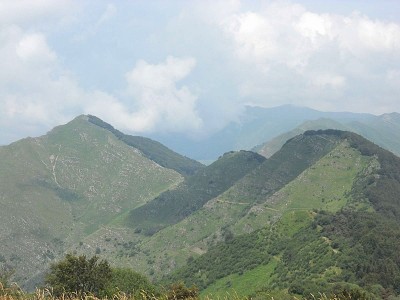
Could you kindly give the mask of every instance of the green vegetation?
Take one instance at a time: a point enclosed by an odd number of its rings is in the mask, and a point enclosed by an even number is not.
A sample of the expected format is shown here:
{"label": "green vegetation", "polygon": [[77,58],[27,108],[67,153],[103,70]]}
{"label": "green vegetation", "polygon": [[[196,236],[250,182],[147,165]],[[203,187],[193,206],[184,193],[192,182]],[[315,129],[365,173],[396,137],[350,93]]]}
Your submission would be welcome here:
{"label": "green vegetation", "polygon": [[269,242],[269,232],[267,231],[258,231],[251,234],[239,236],[235,238],[226,234],[226,241],[210,248],[206,254],[194,259],[189,260],[186,266],[174,273],[169,280],[174,281],[184,279],[186,284],[190,285],[194,284],[201,289],[204,289],[217,280],[235,273],[241,274],[258,266],[270,262],[271,256],[263,251]]}
{"label": "green vegetation", "polygon": [[[400,294],[400,262],[398,258],[400,234],[400,204],[397,199],[400,192],[400,158],[357,135],[336,130],[308,131],[287,141],[282,148],[269,159],[248,151],[228,152],[213,164],[184,177],[147,159],[139,150],[124,143],[113,134],[81,117],[66,125],[56,128],[44,137],[25,140],[0,149],[1,205],[8,209],[0,211],[0,221],[6,238],[0,245],[0,264],[17,270],[11,280],[37,284],[44,268],[67,252],[77,251],[80,255],[100,255],[116,266],[100,287],[69,288],[83,294],[86,290],[99,296],[122,293],[138,298],[142,289],[156,294],[160,291],[143,276],[129,268],[150,276],[153,281],[173,286],[158,297],[168,299],[182,293],[195,299],[198,294],[225,297],[227,291],[238,298],[250,295],[253,299],[307,297],[320,293],[344,299],[351,296],[366,299],[395,297]],[[83,256],[79,263],[95,266],[99,264],[97,260],[91,263]],[[68,289],[54,282],[58,294]],[[91,271],[92,276],[102,276]]]}
{"label": "green vegetation", "polygon": [[[272,258],[267,264],[260,265],[243,273],[243,272],[234,273],[217,280],[205,289],[201,291],[201,296],[211,295],[213,297],[222,299],[229,295],[238,295],[239,297],[254,296],[257,292],[261,290],[266,286],[270,286],[271,282],[271,278],[269,274],[273,274],[273,272],[276,267],[278,261],[276,258]],[[282,299],[282,297],[278,297],[274,295],[274,299]],[[270,293],[270,297],[265,296],[263,299],[268,299],[272,296]]]}
{"label": "green vegetation", "polygon": [[[248,295],[266,286],[271,279],[275,268],[280,260],[279,256],[285,247],[287,241],[292,239],[294,235],[288,232],[289,226],[291,230],[293,225],[299,230],[311,224],[311,219],[307,212],[297,211],[289,214],[284,218],[282,223],[278,222],[273,228],[267,227],[248,234],[241,235],[236,237],[228,236],[226,240],[210,248],[207,253],[195,259],[188,260],[187,265],[173,273],[168,279],[170,281],[175,281],[182,278],[186,284],[190,285],[194,284],[206,293],[222,296],[228,289],[233,289],[240,295]],[[242,279],[253,278],[252,284],[250,286],[242,284]],[[225,289],[221,289],[222,281],[225,285]],[[256,280],[255,274],[260,277]]]}
{"label": "green vegetation", "polygon": [[122,292],[123,293],[129,295],[133,295],[137,297],[144,291],[149,294],[155,294],[156,288],[145,276],[132,270],[128,268],[113,268],[112,273],[111,280],[107,282],[105,289],[107,295],[111,298],[112,296]]}
{"label": "green vegetation", "polygon": [[[295,144],[308,143],[309,147],[319,147],[320,151],[315,151],[319,155],[327,150],[325,155],[318,159],[288,184],[279,183],[284,187],[273,193],[267,194],[265,198],[259,198],[260,203],[254,203],[251,198],[238,198],[242,191],[239,186],[250,195],[258,194],[249,190],[243,181],[250,181],[252,177],[263,178],[265,186],[269,185],[271,176],[264,175],[260,169],[270,172],[268,168],[262,169],[267,161],[240,180],[232,187],[216,198],[211,200],[200,209],[176,224],[165,228],[139,245],[139,251],[147,255],[138,254],[135,258],[141,270],[154,270],[154,277],[159,278],[161,274],[171,271],[175,267],[183,266],[191,256],[195,258],[209,249],[213,245],[225,239],[226,233],[237,234],[250,232],[281,220],[279,224],[285,228],[285,232],[295,232],[301,223],[301,211],[305,216],[315,208],[336,212],[344,206],[354,209],[374,210],[366,197],[357,197],[354,201],[352,195],[353,183],[363,184],[363,180],[358,179],[370,176],[380,168],[375,156],[362,156],[358,150],[351,147],[347,138],[342,138],[339,131],[329,131],[321,134],[316,132],[297,139],[290,141],[290,146],[299,150],[295,155],[300,159],[310,153],[309,148]],[[286,155],[279,155],[283,162],[289,160],[297,161],[290,157],[290,151],[286,151]],[[324,141],[331,143],[331,150],[319,146]],[[147,259],[152,264],[146,263]]]}
{"label": "green vegetation", "polygon": [[202,207],[208,201],[224,192],[244,176],[264,162],[265,158],[255,153],[247,151],[241,151],[239,152],[232,152],[224,154],[221,158],[212,164],[200,170],[194,175],[188,178],[176,188],[165,192],[150,202],[132,211],[129,215],[127,222],[131,227],[135,227],[140,231],[147,235],[152,235],[163,227],[177,223]]}
{"label": "green vegetation", "polygon": [[[187,287],[182,280],[172,284],[167,288],[154,286],[143,276],[129,269],[111,269],[106,260],[100,260],[96,255],[89,259],[84,256],[76,256],[68,253],[65,258],[57,263],[52,264],[50,271],[47,276],[47,288],[43,290],[36,290],[35,294],[25,294],[18,286],[7,287],[0,284],[0,300],[27,299],[49,300],[64,299],[101,299],[97,297],[106,297],[105,299],[117,299],[126,300],[130,299],[177,300],[200,299],[197,286]],[[299,295],[305,288],[310,286],[309,282],[292,284],[289,289],[277,290],[263,289],[249,296],[249,292],[253,291],[259,283],[259,276],[264,277],[266,272],[270,273],[277,269],[276,263],[270,263],[264,267],[260,266],[253,269],[245,274],[241,273],[230,276],[227,282],[226,278],[219,280],[225,284],[225,293],[203,293],[202,298],[208,300],[217,299],[244,299],[299,299]],[[344,284],[344,288],[336,284],[334,293],[318,293],[319,297],[317,298],[311,294],[301,299],[339,299],[375,299],[372,294],[365,291],[356,285]],[[239,277],[239,286],[246,290],[248,294],[242,294],[233,289],[231,291],[227,290]],[[270,285],[273,281],[267,280],[262,283]],[[385,297],[391,294],[387,293]]]}
{"label": "green vegetation", "polygon": [[270,196],[300,175],[305,170],[315,163],[334,148],[340,142],[340,137],[336,135],[322,133],[310,136],[302,135],[298,136],[288,141],[281,150],[268,159],[259,167],[245,177],[225,196],[228,198],[233,199],[238,202],[263,202],[266,197]]}
{"label": "green vegetation", "polygon": [[193,300],[198,299],[198,291],[197,287],[194,286],[190,288],[188,288],[182,283],[184,282],[177,282],[179,283],[172,284],[169,290],[166,295],[166,299],[169,300],[186,300],[184,299],[190,300],[188,299]]}
{"label": "green vegetation", "polygon": [[99,260],[99,256],[94,256],[89,259],[82,255],[78,256],[71,254],[67,254],[64,259],[51,265],[50,270],[46,276],[45,284],[50,288],[55,296],[59,297],[65,294],[70,294],[75,293],[79,296],[90,294],[97,296],[106,296],[111,297],[119,293],[139,297],[141,293],[152,294],[156,294],[156,287],[144,276],[130,269],[124,268],[111,268],[107,260]]}
{"label": "green vegetation", "polygon": [[387,217],[400,221],[400,203],[397,201],[400,190],[400,159],[390,152],[375,145],[369,145],[368,142],[360,138],[353,141],[353,145],[365,155],[376,156],[379,163],[379,167],[374,174],[371,174],[359,182],[359,183],[354,189],[354,193],[362,195],[370,201],[376,211]]}
{"label": "green vegetation", "polygon": [[[222,243],[210,248],[208,252],[196,259],[190,260],[186,266],[173,273],[169,280],[183,278],[186,284],[196,284],[203,289],[202,295],[224,296],[228,291],[235,292],[239,295],[261,295],[266,291],[273,294],[286,290],[292,295],[308,296],[320,292],[328,294],[338,294],[342,291],[350,291],[362,294],[367,298],[379,299],[384,295],[397,295],[399,291],[399,264],[398,257],[400,228],[394,226],[393,222],[377,217],[377,213],[340,211],[334,214],[322,212],[307,217],[301,212],[293,212],[297,217],[291,218],[291,222],[282,226],[279,221],[273,228],[267,227],[253,233],[232,238],[229,242]],[[299,221],[303,222],[291,236],[284,229]]]}
{"label": "green vegetation", "polygon": [[[173,170],[164,168],[145,157],[137,150],[118,140],[112,133],[89,122],[84,115],[65,125],[57,127],[44,136],[36,138],[28,138],[0,148],[0,224],[3,233],[0,245],[1,262],[0,267],[9,266],[16,270],[12,280],[18,282],[24,287],[32,289],[39,284],[44,270],[53,260],[58,258],[104,226],[113,223],[129,210],[141,205],[183,180],[182,176]],[[93,255],[99,245],[95,245],[87,255]]]}
{"label": "green vegetation", "polygon": [[[198,258],[190,259],[185,267],[179,269],[170,276],[170,280],[184,278],[186,283],[198,285],[204,294],[211,293],[222,297],[226,291],[233,290],[240,295],[276,295],[285,290],[290,294],[305,296],[318,293],[351,295],[360,299],[378,299],[399,294],[399,277],[400,263],[398,259],[400,230],[399,226],[397,192],[400,186],[399,177],[400,159],[357,135],[333,130],[305,132],[303,138],[312,140],[316,137],[326,137],[336,145],[332,150],[272,197],[272,201],[266,200],[267,208],[250,211],[240,223],[242,229],[245,224],[257,224],[254,220],[281,212],[281,217],[262,229],[251,233],[238,236],[228,235],[229,239],[209,248],[207,252]],[[242,282],[252,277],[251,284],[243,286]]]}
{"label": "green vegetation", "polygon": [[76,293],[81,296],[85,293],[90,293],[95,295],[99,295],[105,291],[106,284],[112,279],[112,272],[108,262],[104,260],[100,261],[96,255],[87,260],[86,256],[75,256],[71,254],[67,254],[65,258],[57,263],[51,265],[49,274],[47,275],[45,283],[51,287],[56,296],[60,296],[65,293]]}
{"label": "green vegetation", "polygon": [[88,121],[111,132],[119,139],[126,144],[139,150],[149,159],[168,169],[172,169],[183,175],[193,175],[200,169],[204,167],[201,163],[181,155],[171,150],[160,143],[145,137],[127,135],[117,130],[109,124],[94,116],[90,115],[88,117]]}
{"label": "green vegetation", "polygon": [[400,294],[400,288],[399,284],[400,276],[400,258],[398,254],[400,250],[400,228],[397,222],[375,213],[347,211],[342,211],[335,214],[321,214],[315,219],[316,224],[322,227],[321,233],[331,240],[333,245],[341,255],[337,255],[336,266],[342,270],[339,278],[348,282],[352,282],[370,289],[375,288],[380,284],[380,289]]}

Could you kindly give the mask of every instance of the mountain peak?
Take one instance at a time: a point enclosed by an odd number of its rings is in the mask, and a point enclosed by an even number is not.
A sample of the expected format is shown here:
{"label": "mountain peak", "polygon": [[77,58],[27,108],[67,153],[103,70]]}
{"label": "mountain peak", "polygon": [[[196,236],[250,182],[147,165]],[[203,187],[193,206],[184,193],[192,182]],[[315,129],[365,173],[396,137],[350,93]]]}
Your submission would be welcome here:
{"label": "mountain peak", "polygon": [[161,166],[175,170],[185,176],[188,175],[192,175],[204,166],[200,163],[187,157],[181,155],[173,151],[162,144],[149,138],[138,136],[133,136],[124,134],[99,118],[92,115],[87,116],[89,122],[110,132],[126,144],[139,150],[143,153],[143,155],[152,160],[157,162]]}

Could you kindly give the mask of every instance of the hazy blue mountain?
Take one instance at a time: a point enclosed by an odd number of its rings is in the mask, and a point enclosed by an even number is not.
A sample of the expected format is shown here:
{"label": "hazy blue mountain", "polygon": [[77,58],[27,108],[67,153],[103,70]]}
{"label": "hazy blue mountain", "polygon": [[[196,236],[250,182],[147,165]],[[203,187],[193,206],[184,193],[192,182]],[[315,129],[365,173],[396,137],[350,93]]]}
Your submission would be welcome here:
{"label": "hazy blue mountain", "polygon": [[342,119],[339,121],[324,118],[315,120],[306,121],[292,130],[288,131],[269,140],[264,143],[253,148],[253,150],[267,157],[269,157],[279,150],[286,141],[291,138],[308,130],[329,129],[336,129],[352,131],[361,135],[380,146],[400,156],[400,114],[396,113],[391,113],[378,116],[371,116],[354,121],[355,120]]}
{"label": "hazy blue mountain", "polygon": [[253,107],[248,106],[242,114],[237,122],[232,122],[222,129],[207,137],[198,140],[179,134],[157,134],[149,136],[166,145],[175,151],[200,161],[212,161],[216,159],[223,153],[233,150],[249,150],[256,146],[265,142],[279,135],[289,131],[309,120],[315,120],[321,118],[331,119],[341,123],[344,122],[358,121],[363,122],[375,118],[370,114],[366,114],[343,112],[323,112],[308,108],[288,105],[271,108]]}

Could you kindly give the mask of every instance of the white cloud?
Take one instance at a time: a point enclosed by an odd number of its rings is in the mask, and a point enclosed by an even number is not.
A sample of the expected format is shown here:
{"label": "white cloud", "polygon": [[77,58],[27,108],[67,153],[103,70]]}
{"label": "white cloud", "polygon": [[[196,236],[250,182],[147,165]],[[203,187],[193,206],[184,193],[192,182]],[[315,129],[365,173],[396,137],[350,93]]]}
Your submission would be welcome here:
{"label": "white cloud", "polygon": [[[165,62],[158,64],[149,64],[141,59],[132,70],[126,74],[126,94],[128,99],[122,100],[99,88],[85,89],[76,81],[75,77],[61,62],[56,52],[50,45],[45,33],[37,30],[31,32],[16,24],[2,24],[0,28],[0,54],[3,59],[2,68],[0,68],[0,126],[9,130],[0,134],[0,140],[21,138],[17,134],[30,135],[36,135],[39,129],[49,129],[54,126],[68,121],[80,113],[91,113],[103,118],[118,128],[139,133],[158,130],[169,131],[184,131],[200,130],[203,123],[196,110],[197,96],[190,91],[189,87],[180,84],[191,72],[196,64],[196,59],[168,57]],[[116,6],[108,5],[98,20],[96,27],[112,19],[116,12]],[[32,12],[32,18],[42,15],[43,11]]]}
{"label": "white cloud", "polygon": [[110,121],[118,127],[122,129],[127,129],[134,132],[167,131],[182,132],[202,129],[202,120],[198,115],[196,109],[197,96],[193,94],[187,86],[178,86],[179,82],[189,75],[197,62],[192,58],[177,58],[169,56],[164,63],[156,64],[150,64],[142,60],[138,62],[134,68],[126,74],[127,85],[127,93],[131,100],[131,104],[124,105],[120,102],[113,98],[104,99],[103,103],[94,103],[94,105],[87,107],[86,110],[91,112]]}
{"label": "white cloud", "polygon": [[372,21],[368,17],[355,13],[349,16],[312,13],[300,5],[277,1],[267,6],[260,12],[247,11],[231,15],[221,22],[221,26],[226,35],[234,41],[238,57],[244,59],[266,64],[270,61],[287,62],[298,56],[302,56],[307,59],[323,47],[333,42],[343,51],[348,53],[359,54],[359,51],[395,51],[400,49],[400,25],[393,23],[385,23],[381,21]]}
{"label": "white cloud", "polygon": [[260,60],[267,60],[276,55],[279,49],[277,43],[278,33],[268,21],[259,14],[252,12],[242,14],[233,16],[225,25],[226,32],[232,36],[236,44],[237,48],[236,47],[237,54],[241,59]]}
{"label": "white cloud", "polygon": [[[243,96],[252,98],[253,103],[269,106],[287,102],[300,105],[307,103],[315,108],[328,107],[320,97],[328,99],[331,103],[330,108],[376,112],[378,94],[382,92],[382,86],[387,85],[385,68],[400,69],[398,62],[400,58],[400,25],[393,23],[373,20],[359,13],[352,13],[348,15],[322,14],[314,13],[295,3],[279,1],[271,1],[257,11],[251,10],[236,12],[222,20],[219,25],[222,31],[231,42],[233,56],[232,61],[246,71],[239,78],[239,90]],[[391,94],[395,93],[397,89],[392,86]],[[398,104],[392,100],[394,107],[400,108]],[[396,62],[390,67],[389,60]],[[332,100],[332,95],[339,98]],[[364,85],[370,87],[365,90]]]}
{"label": "white cloud", "polygon": [[325,74],[319,74],[319,76],[315,76],[314,78],[311,78],[311,82],[314,86],[319,87],[323,87],[340,88],[344,86],[346,81],[344,77],[339,75]]}
{"label": "white cloud", "polygon": [[178,86],[179,82],[188,76],[197,63],[193,58],[178,58],[169,56],[164,63],[156,64],[150,64],[142,60],[137,63],[133,70],[126,74],[126,78],[128,85],[128,94],[133,98],[135,110],[131,118],[131,122],[126,122],[126,126],[131,130],[140,132],[147,131],[182,131],[199,130],[202,125],[202,120],[198,115],[196,109],[197,96],[193,94],[187,86]]}
{"label": "white cloud", "polygon": [[340,29],[337,34],[341,47],[346,50],[356,55],[361,55],[366,53],[364,52],[385,52],[400,51],[400,26],[393,23],[385,23],[378,21],[373,21],[365,16],[362,16],[355,14],[349,17],[338,21],[338,26]]}
{"label": "white cloud", "polygon": [[110,2],[87,1],[81,2],[42,0],[2,0],[0,4],[0,56],[2,60],[0,71],[0,127],[5,128],[20,128],[20,138],[41,127],[48,129],[83,112],[97,115],[120,129],[140,133],[152,131],[187,132],[211,131],[236,118],[246,103],[269,106],[291,103],[320,109],[362,111],[376,113],[400,110],[400,24],[340,8],[347,14],[320,13],[295,2],[285,1],[242,1],[236,0],[176,2]]}
{"label": "white cloud", "polygon": [[177,81],[184,79],[192,70],[197,62],[192,58],[184,58],[182,59],[169,56],[166,60],[166,62],[156,65],[150,64],[142,60],[137,63],[134,69],[126,74],[126,77],[131,93],[143,93],[147,89],[153,91],[157,91],[161,92],[173,89]]}
{"label": "white cloud", "polygon": [[38,33],[34,34],[29,34],[21,38],[16,47],[16,52],[19,58],[27,62],[30,62],[36,64],[40,64],[55,61],[56,55],[49,47],[43,34]]}
{"label": "white cloud", "polygon": [[[29,135],[36,135],[51,127],[65,121],[74,116],[76,111],[79,111],[78,104],[83,92],[77,84],[60,63],[57,54],[48,42],[47,33],[41,29],[55,30],[70,14],[77,6],[68,0],[53,1],[43,0],[33,1],[23,0],[19,1],[5,0],[0,2],[0,55],[2,59],[2,65],[0,69],[0,126],[7,129],[0,133],[0,142],[2,143]],[[52,26],[46,26],[49,20]]]}
{"label": "white cloud", "polygon": [[81,106],[83,102],[90,98],[90,92],[85,92],[60,63],[56,53],[48,43],[45,34],[41,32],[30,33],[15,25],[0,26],[0,55],[2,59],[2,66],[0,70],[0,126],[8,129],[1,132],[0,139],[3,142],[29,135],[35,135],[63,122],[70,120],[82,111]]}

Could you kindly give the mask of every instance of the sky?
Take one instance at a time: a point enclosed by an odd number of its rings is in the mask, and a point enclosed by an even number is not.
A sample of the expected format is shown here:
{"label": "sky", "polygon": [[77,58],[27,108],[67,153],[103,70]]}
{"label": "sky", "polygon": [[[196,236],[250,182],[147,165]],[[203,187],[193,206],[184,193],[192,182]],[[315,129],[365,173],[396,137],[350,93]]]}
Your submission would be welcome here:
{"label": "sky", "polygon": [[0,144],[7,144],[24,137],[42,135],[56,125],[63,124],[82,114],[93,114],[128,134],[181,133],[191,136],[204,136],[222,128],[230,122],[239,120],[246,105],[272,107],[287,104],[308,107],[324,111],[345,111],[381,114],[400,110],[400,0],[318,0],[278,1],[201,0],[197,1],[135,0],[130,1],[0,0]]}

